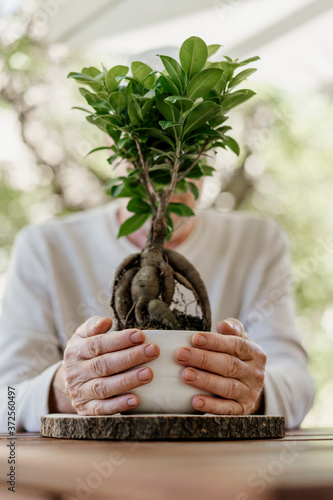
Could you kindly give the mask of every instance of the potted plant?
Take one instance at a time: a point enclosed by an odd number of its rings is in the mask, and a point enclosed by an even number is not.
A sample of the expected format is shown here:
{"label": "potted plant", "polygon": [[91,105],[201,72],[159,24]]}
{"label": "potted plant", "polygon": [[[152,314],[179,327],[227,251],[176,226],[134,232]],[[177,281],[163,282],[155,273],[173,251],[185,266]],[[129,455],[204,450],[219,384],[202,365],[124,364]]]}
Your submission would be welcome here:
{"label": "potted plant", "polygon": [[[83,86],[79,90],[92,109],[77,108],[88,113],[86,119],[106,133],[112,139],[112,145],[93,149],[89,154],[102,149],[110,149],[112,153],[108,160],[114,171],[122,160],[127,162],[127,176],[113,175],[104,188],[113,198],[128,197],[127,210],[134,214],[119,227],[119,237],[128,235],[137,230],[150,218],[151,222],[145,246],[142,251],[126,257],[115,273],[111,302],[116,329],[135,327],[145,330],[146,338],[160,345],[162,354],[154,362],[154,381],[139,390],[152,391],[152,384],[156,382],[157,362],[163,363],[163,354],[167,348],[172,352],[179,346],[189,342],[194,331],[209,331],[211,327],[211,311],[206,288],[198,272],[184,256],[163,246],[173,235],[172,214],[189,218],[195,214],[187,203],[173,201],[174,194],[190,192],[196,200],[200,194],[196,183],[215,170],[206,163],[206,154],[219,148],[228,148],[238,155],[239,147],[236,141],[226,133],[232,128],[226,125],[228,111],[255,95],[253,91],[247,89],[235,90],[238,85],[256,70],[242,68],[259,57],[238,61],[225,56],[222,61],[212,62],[208,60],[219,49],[221,45],[207,45],[200,37],[190,37],[182,44],[179,54],[180,63],[169,56],[159,55],[165,69],[161,73],[137,60],[131,64],[131,75],[127,66],[117,65],[108,70],[103,66],[102,71],[94,67],[83,68],[82,72],[67,75]],[[182,286],[191,292],[200,312],[196,317],[179,308],[174,299],[177,286]],[[185,391],[190,391],[185,412],[194,410],[189,403],[194,389],[183,384]],[[163,379],[170,363],[169,358],[159,374]],[[138,411],[153,411],[142,400]],[[174,361],[174,377],[179,378],[180,367]],[[172,345],[172,331],[176,331],[177,346]],[[156,338],[152,339],[153,332],[163,330]],[[188,332],[187,336],[179,335],[179,331]],[[166,402],[162,409],[168,411]]]}

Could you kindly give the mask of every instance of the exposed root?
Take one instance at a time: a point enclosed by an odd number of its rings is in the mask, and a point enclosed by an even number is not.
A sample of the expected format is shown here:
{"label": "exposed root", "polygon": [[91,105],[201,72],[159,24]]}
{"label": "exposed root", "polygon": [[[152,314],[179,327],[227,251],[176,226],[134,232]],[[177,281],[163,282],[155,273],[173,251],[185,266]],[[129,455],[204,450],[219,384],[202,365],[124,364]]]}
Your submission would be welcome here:
{"label": "exposed root", "polygon": [[144,323],[144,317],[143,312],[146,307],[148,303],[148,299],[144,297],[141,297],[137,302],[135,306],[135,316],[136,322],[140,325]]}
{"label": "exposed root", "polygon": [[148,311],[152,319],[159,322],[163,325],[170,329],[176,329],[176,330],[180,329],[180,325],[175,316],[164,301],[157,299],[152,299],[148,304]]}
{"label": "exposed root", "polygon": [[169,265],[166,265],[163,278],[164,278],[163,283],[162,299],[169,307],[171,303],[174,295],[175,288],[174,277],[174,273],[172,269]]}
{"label": "exposed root", "polygon": [[[117,323],[116,328],[129,328],[133,327],[170,329],[209,330],[211,322],[211,314],[209,301],[205,287],[198,273],[186,258],[174,251],[152,246],[144,249],[141,254],[133,254],[125,259],[116,271],[111,303]],[[174,297],[176,281],[192,292],[196,302],[201,309],[202,317],[197,312],[197,317],[186,314],[187,308],[186,299],[183,300],[183,312],[169,308],[178,304]]]}
{"label": "exposed root", "polygon": [[174,271],[184,276],[191,285],[196,292],[201,310],[203,315],[204,329],[209,331],[211,327],[211,311],[210,304],[206,288],[198,272],[190,262],[183,256],[177,252],[173,251],[174,250],[165,249],[165,253],[167,256],[169,262]]}
{"label": "exposed root", "polygon": [[124,273],[118,287],[116,289],[114,295],[115,295],[114,300],[116,313],[119,318],[127,318],[128,314],[132,307],[132,298],[129,292],[132,280],[136,274],[139,268],[135,268],[129,269]]}

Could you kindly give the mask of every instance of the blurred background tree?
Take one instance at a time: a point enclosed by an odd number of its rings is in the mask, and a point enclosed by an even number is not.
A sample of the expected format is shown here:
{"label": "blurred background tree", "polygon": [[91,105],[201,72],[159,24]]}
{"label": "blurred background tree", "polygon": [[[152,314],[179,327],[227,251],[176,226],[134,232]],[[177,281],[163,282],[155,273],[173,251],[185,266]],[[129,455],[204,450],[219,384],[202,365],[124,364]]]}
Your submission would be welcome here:
{"label": "blurred background tree", "polygon": [[[200,208],[214,207],[218,211],[247,210],[276,219],[289,237],[293,266],[298,328],[303,334],[318,392],[314,407],[303,425],[332,425],[333,405],[332,359],[333,355],[333,197],[332,155],[333,105],[332,86],[302,93],[258,82],[250,86],[259,94],[252,102],[242,106],[232,119],[235,137],[241,144],[241,156],[237,160],[227,152],[219,153],[214,160],[217,171],[214,177],[206,180]],[[106,153],[101,152],[84,159],[91,148],[104,145],[105,137],[83,120],[79,111],[72,111],[70,107],[83,104],[74,86],[65,79],[69,71],[100,60],[108,67],[119,62],[110,52],[61,44],[50,44],[45,41],[45,27],[35,15],[38,4],[31,1],[7,11],[3,3],[0,24],[0,289],[4,287],[12,243],[18,230],[28,223],[40,223],[50,218],[100,205],[109,201],[102,186],[110,174]]]}

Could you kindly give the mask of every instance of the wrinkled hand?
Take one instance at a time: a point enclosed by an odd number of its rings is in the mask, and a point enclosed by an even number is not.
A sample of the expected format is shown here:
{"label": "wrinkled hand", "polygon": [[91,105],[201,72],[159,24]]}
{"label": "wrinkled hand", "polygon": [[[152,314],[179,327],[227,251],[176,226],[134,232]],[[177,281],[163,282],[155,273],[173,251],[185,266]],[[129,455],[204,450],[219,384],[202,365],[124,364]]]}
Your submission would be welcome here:
{"label": "wrinkled hand", "polygon": [[220,415],[243,415],[255,413],[259,408],[262,396],[266,359],[266,355],[260,346],[249,340],[241,322],[235,319],[230,319],[219,322],[217,326],[218,333],[208,332],[196,333],[192,338],[192,342],[195,347],[181,347],[176,352],[176,360],[186,368],[182,371],[183,380],[188,384],[204,391],[212,393],[218,397],[215,397],[199,394],[193,397],[192,402],[194,408],[200,411]]}
{"label": "wrinkled hand", "polygon": [[138,396],[130,393],[121,394],[148,383],[153,379],[153,371],[148,367],[139,367],[138,369],[123,373],[123,371],[156,359],[160,355],[159,347],[155,344],[144,344],[145,336],[143,332],[137,329],[130,329],[114,332],[108,332],[112,324],[112,319],[105,317],[92,317],[77,329],[75,333],[68,342],[64,354],[64,366],[66,387],[70,396],[72,405],[79,415],[108,415],[129,410],[138,406],[140,400]]}

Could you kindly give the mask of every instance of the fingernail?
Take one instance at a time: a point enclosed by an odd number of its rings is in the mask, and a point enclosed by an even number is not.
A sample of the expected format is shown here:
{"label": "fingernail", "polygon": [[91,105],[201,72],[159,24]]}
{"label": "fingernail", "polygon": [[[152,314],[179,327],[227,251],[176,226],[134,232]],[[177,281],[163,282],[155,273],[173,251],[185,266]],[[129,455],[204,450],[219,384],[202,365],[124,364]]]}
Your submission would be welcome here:
{"label": "fingernail", "polygon": [[136,398],[132,397],[133,398],[129,398],[127,401],[127,405],[131,407],[137,406],[137,403]]}
{"label": "fingernail", "polygon": [[195,344],[201,346],[205,345],[207,343],[207,339],[204,335],[200,334],[199,334],[195,336],[194,342]]}
{"label": "fingernail", "polygon": [[151,373],[147,368],[143,369],[138,373],[138,377],[140,381],[146,381],[150,379],[151,377]]}
{"label": "fingernail", "polygon": [[177,356],[178,360],[183,361],[189,361],[191,357],[191,353],[190,353],[189,349],[183,348],[177,353]]}
{"label": "fingernail", "polygon": [[136,331],[130,336],[130,340],[135,344],[141,343],[144,339],[143,335],[141,331]]}
{"label": "fingernail", "polygon": [[224,323],[228,324],[232,329],[238,329],[236,327],[232,322],[228,321],[224,321]]}
{"label": "fingernail", "polygon": [[153,357],[157,356],[158,353],[154,345],[152,343],[145,348],[145,354],[149,357]]}
{"label": "fingernail", "polygon": [[94,327],[95,327],[99,326],[102,322],[104,318],[100,318],[95,322]]}
{"label": "fingernail", "polygon": [[204,405],[204,400],[200,399],[198,399],[195,404],[196,407],[198,408],[202,408]]}
{"label": "fingernail", "polygon": [[185,372],[185,380],[192,381],[194,381],[196,378],[196,374],[193,370],[189,369]]}

